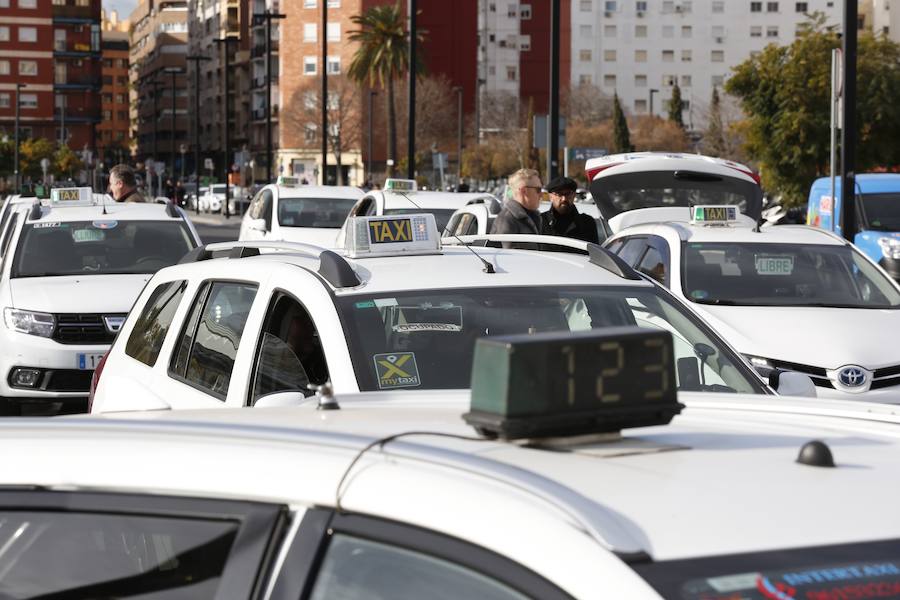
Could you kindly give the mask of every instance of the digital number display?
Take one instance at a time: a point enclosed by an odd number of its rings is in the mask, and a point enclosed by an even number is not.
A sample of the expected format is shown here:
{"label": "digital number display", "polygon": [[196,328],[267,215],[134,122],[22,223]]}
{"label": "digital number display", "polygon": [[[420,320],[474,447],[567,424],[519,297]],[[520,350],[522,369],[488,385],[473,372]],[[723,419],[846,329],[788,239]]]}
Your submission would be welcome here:
{"label": "digital number display", "polygon": [[368,221],[369,235],[370,244],[409,242],[414,241],[412,224],[411,219],[393,219],[389,220],[372,220]]}

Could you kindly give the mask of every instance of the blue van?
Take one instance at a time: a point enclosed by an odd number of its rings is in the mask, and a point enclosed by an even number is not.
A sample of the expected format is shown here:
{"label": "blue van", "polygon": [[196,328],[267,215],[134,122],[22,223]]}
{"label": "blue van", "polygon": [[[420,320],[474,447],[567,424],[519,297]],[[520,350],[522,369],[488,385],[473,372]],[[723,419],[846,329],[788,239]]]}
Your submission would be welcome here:
{"label": "blue van", "polygon": [[[888,272],[893,279],[900,281],[900,174],[888,173],[876,173],[856,175],[857,198],[858,232],[853,240],[855,245]],[[841,178],[835,180],[835,200],[831,198],[830,177],[816,179],[811,187],[808,204],[807,224],[813,226],[834,231],[841,236],[840,218],[841,204]]]}

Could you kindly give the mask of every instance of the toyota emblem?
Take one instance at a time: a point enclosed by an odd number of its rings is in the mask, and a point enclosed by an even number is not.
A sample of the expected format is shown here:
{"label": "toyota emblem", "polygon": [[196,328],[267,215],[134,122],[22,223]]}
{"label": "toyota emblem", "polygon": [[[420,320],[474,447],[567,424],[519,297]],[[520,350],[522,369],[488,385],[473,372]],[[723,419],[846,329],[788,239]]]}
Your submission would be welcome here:
{"label": "toyota emblem", "polygon": [[855,366],[848,366],[841,369],[838,374],[838,379],[841,384],[846,387],[853,388],[859,387],[865,384],[867,380],[866,372],[862,368]]}

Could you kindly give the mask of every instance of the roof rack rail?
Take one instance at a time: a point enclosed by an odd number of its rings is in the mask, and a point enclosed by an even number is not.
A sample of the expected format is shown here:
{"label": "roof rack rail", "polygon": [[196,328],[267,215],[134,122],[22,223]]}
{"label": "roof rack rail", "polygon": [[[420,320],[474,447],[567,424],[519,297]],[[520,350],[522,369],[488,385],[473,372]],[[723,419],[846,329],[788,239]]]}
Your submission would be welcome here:
{"label": "roof rack rail", "polygon": [[40,201],[35,201],[32,205],[28,217],[29,220],[37,220],[41,219],[42,215],[42,206]]}
{"label": "roof rack rail", "polygon": [[208,260],[214,258],[214,253],[227,253],[227,258],[234,259],[260,255],[260,249],[280,250],[320,259],[318,273],[336,288],[360,286],[361,281],[345,258],[333,251],[315,245],[295,242],[271,241],[236,241],[213,243],[198,247],[188,253],[180,260],[178,264],[183,264]]}
{"label": "roof rack rail", "polygon": [[169,217],[176,218],[181,218],[182,216],[173,202],[166,202],[166,213]]}
{"label": "roof rack rail", "polygon": [[589,262],[606,270],[619,277],[631,280],[641,280],[642,278],[634,269],[619,257],[597,244],[580,240],[558,236],[531,234],[488,234],[486,235],[473,235],[445,238],[441,241],[444,245],[475,244],[482,242],[514,242],[538,244],[542,247],[553,246],[576,249],[588,255]]}

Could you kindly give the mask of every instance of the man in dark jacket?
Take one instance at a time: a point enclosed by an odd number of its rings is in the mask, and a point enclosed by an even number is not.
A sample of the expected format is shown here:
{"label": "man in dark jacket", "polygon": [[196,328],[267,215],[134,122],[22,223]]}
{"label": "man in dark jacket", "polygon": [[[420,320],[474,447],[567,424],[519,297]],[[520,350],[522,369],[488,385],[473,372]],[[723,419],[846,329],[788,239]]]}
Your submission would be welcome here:
{"label": "man in dark jacket", "polygon": [[568,177],[556,177],[546,187],[550,197],[551,205],[550,209],[541,214],[542,226],[542,232],[545,234],[572,238],[595,243],[600,243],[594,219],[588,215],[579,213],[575,206],[576,182]]}
{"label": "man in dark jacket", "polygon": [[[541,220],[539,210],[541,198],[541,180],[538,172],[532,169],[520,169],[510,176],[508,183],[510,191],[510,197],[505,200],[502,209],[492,224],[491,234],[541,234]],[[537,249],[537,244],[503,242],[503,247],[510,248]]]}

